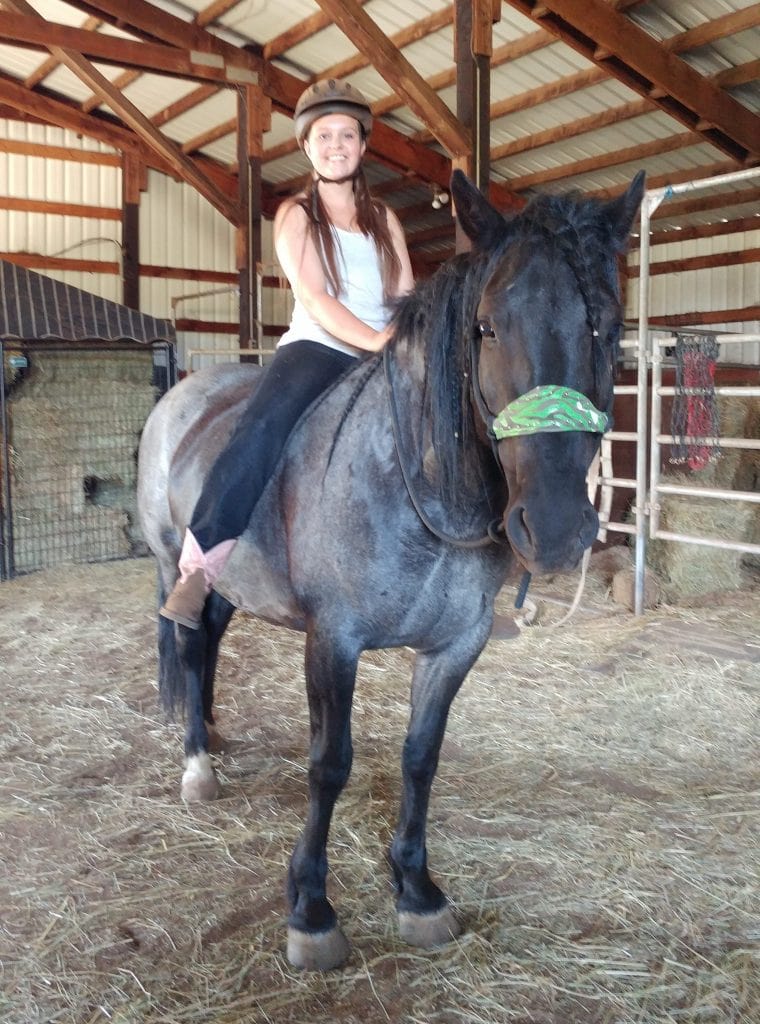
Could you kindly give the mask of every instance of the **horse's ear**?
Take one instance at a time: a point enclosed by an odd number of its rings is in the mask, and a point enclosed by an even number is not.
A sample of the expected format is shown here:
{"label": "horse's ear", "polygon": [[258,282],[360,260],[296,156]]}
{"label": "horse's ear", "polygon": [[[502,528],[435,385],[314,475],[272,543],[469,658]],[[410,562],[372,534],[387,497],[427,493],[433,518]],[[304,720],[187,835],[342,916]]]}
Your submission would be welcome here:
{"label": "horse's ear", "polygon": [[465,233],[476,249],[485,250],[492,248],[504,235],[505,227],[505,219],[490,203],[461,170],[455,169],[451,179],[451,190],[457,217]]}
{"label": "horse's ear", "polygon": [[612,234],[614,243],[619,251],[626,247],[633,224],[638,212],[645,191],[645,172],[642,170],[637,173],[627,190],[619,196],[605,205],[605,212]]}

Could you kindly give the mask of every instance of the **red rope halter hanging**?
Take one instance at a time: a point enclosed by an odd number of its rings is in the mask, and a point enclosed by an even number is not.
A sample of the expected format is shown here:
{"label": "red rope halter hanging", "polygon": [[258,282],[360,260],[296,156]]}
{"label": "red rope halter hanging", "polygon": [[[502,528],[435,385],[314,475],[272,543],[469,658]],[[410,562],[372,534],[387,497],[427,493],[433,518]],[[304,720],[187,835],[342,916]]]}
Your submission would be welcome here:
{"label": "red rope halter hanging", "polygon": [[719,455],[718,446],[701,443],[708,438],[717,440],[719,426],[715,394],[715,370],[719,347],[713,336],[697,335],[679,337],[676,347],[676,394],[674,399],[672,417],[672,433],[675,440],[671,462],[686,463],[693,470],[701,470]]}

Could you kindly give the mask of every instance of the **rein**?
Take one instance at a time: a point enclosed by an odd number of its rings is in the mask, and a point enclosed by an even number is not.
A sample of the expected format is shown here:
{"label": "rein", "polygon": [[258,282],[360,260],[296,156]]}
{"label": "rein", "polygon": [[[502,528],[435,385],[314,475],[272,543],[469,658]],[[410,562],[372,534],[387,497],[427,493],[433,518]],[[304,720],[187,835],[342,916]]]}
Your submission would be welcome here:
{"label": "rein", "polygon": [[393,438],[402,477],[410,500],[419,518],[428,531],[440,540],[462,549],[476,549],[485,547],[493,543],[507,543],[506,538],[499,534],[500,520],[496,519],[488,525],[486,534],[477,538],[459,538],[440,530],[428,517],[423,508],[414,488],[403,445],[397,405],[393,384],[390,346],[386,345],[383,351],[383,367],[390,410]]}

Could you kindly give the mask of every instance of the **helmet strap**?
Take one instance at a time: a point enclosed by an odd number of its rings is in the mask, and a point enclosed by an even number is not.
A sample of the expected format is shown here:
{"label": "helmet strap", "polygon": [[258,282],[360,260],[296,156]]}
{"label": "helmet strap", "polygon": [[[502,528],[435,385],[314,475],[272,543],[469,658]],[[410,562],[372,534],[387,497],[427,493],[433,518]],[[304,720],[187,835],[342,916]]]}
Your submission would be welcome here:
{"label": "helmet strap", "polygon": [[349,181],[354,181],[359,173],[358,167],[357,170],[351,174],[338,178],[327,178],[315,171],[315,176],[318,181],[327,184],[333,184],[338,185],[343,184]]}

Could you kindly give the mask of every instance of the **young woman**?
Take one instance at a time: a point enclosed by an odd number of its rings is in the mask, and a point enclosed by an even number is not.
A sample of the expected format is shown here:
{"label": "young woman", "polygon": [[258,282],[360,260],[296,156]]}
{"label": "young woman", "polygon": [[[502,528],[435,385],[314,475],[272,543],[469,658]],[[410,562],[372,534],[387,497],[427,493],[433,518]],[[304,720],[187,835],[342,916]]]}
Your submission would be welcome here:
{"label": "young woman", "polygon": [[392,301],[412,289],[413,276],[402,229],[395,213],[371,197],[361,165],[373,121],[369,105],[359,91],[347,83],[332,79],[312,84],[297,101],[294,123],[296,138],[313,166],[311,179],[304,191],[280,205],[274,223],[275,250],[296,298],[291,323],[228,444],[210,472],[185,534],[179,565],[180,577],[161,610],[161,615],[194,629],[200,627],[205,601],[274,469],[288,437],[304,410],[362,354],[380,351],[388,340]]}

